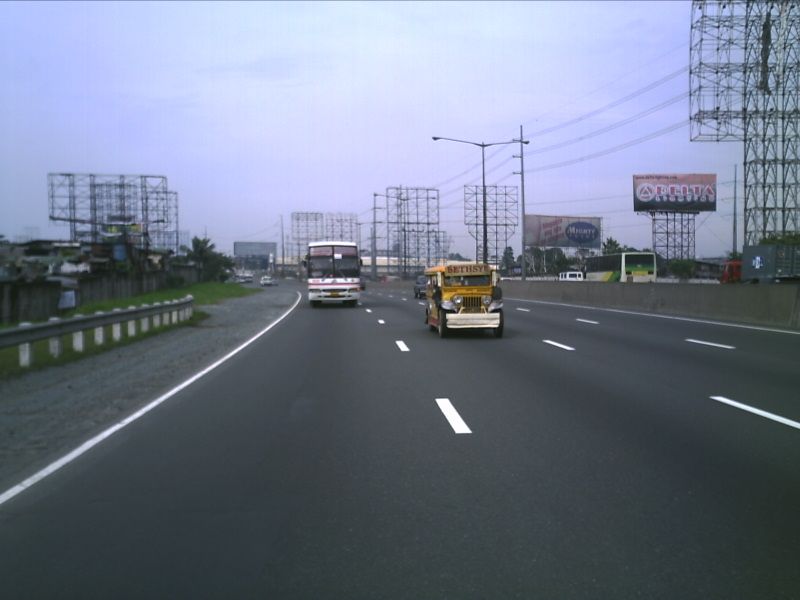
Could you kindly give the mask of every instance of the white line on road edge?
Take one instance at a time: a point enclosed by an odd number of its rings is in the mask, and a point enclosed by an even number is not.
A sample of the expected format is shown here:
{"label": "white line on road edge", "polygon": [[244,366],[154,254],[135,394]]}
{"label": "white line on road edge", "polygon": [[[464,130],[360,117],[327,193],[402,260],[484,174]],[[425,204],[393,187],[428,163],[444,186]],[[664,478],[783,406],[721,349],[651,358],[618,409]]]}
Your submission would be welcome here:
{"label": "white line on road edge", "polygon": [[406,344],[401,340],[397,340],[395,343],[402,352],[409,352],[410,350]]}
{"label": "white line on road edge", "polygon": [[517,311],[526,312],[530,312],[530,309],[518,307],[516,309]]}
{"label": "white line on road edge", "polygon": [[733,350],[736,348],[733,346],[716,343],[699,340],[688,338],[684,341],[691,343],[708,346],[724,349]]}
{"label": "white line on road edge", "polygon": [[472,432],[452,405],[449,399],[445,398],[437,398],[436,402],[443,414],[456,434],[471,434]]}
{"label": "white line on road edge", "polygon": [[710,396],[711,399],[731,406],[769,419],[800,430],[800,423],[772,413],[743,404],[721,396]]}
{"label": "white line on road edge", "polygon": [[541,340],[545,343],[568,351],[573,351],[576,349],[575,348],[565,345],[549,340]]}
{"label": "white line on road edge", "polygon": [[264,329],[248,340],[218,360],[132,414],[126,418],[85,442],[70,452],[33,475],[0,495],[0,506],[73,461],[115,433],[146,414],[167,400],[234,356],[260,338],[288,316],[295,309],[302,298],[301,294],[297,292],[297,298],[295,302],[286,312]]}
{"label": "white line on road edge", "polygon": [[600,323],[597,321],[590,320],[586,319],[576,318],[575,320],[583,323],[596,325]]}
{"label": "white line on road edge", "polygon": [[384,323],[385,325],[385,320],[381,319],[380,320],[379,318],[378,323],[383,325]]}

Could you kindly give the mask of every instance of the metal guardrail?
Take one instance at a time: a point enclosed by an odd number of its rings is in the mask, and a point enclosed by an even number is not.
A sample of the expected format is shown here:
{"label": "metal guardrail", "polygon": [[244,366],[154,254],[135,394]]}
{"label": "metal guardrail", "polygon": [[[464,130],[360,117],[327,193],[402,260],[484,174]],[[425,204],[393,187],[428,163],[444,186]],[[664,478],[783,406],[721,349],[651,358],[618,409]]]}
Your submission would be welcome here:
{"label": "metal guardrail", "polygon": [[57,357],[62,353],[61,336],[72,334],[72,346],[75,351],[84,352],[84,333],[88,330],[94,330],[94,340],[96,345],[105,344],[105,327],[111,326],[112,341],[119,341],[122,336],[122,325],[127,323],[127,337],[134,337],[138,331],[144,333],[150,330],[151,324],[154,329],[189,319],[193,313],[193,297],[189,295],[182,299],[123,309],[115,309],[110,312],[97,312],[93,315],[76,315],[68,319],[52,318],[47,322],[34,324],[23,323],[14,328],[0,330],[0,348],[19,346],[20,367],[29,367],[33,360],[32,343],[46,339],[50,340],[49,349],[51,355]]}

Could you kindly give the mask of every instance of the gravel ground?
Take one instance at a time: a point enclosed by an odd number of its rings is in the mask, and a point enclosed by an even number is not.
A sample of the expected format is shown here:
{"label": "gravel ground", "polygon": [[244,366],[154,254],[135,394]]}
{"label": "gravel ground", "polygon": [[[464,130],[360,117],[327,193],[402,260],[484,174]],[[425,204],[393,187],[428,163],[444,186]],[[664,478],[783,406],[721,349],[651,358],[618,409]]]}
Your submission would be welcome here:
{"label": "gravel ground", "polygon": [[0,494],[109,426],[119,421],[224,355],[275,320],[293,304],[301,287],[296,283],[289,282],[278,287],[262,289],[262,293],[201,307],[212,316],[196,326],[182,326],[144,340],[61,366],[47,368],[21,376],[0,381]]}

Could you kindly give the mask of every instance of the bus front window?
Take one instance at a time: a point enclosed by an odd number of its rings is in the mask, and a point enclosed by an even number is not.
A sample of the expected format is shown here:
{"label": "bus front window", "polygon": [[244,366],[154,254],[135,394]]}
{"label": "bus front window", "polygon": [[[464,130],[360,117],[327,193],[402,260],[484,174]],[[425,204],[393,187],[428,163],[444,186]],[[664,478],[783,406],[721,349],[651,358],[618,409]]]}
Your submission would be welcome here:
{"label": "bus front window", "polygon": [[308,276],[312,278],[330,277],[334,277],[333,260],[331,256],[313,256],[309,258]]}

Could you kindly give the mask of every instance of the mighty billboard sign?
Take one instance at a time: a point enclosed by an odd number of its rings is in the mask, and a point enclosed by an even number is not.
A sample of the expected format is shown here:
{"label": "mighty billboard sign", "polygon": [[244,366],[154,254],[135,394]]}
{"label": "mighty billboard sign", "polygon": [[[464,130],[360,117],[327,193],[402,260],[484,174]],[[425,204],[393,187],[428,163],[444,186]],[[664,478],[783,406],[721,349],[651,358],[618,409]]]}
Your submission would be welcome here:
{"label": "mighty billboard sign", "polygon": [[548,247],[583,248],[601,248],[601,217],[581,217],[530,215],[525,215],[525,237],[527,246]]}
{"label": "mighty billboard sign", "polygon": [[667,174],[665,175],[633,175],[634,212],[689,212],[716,211],[716,174]]}

